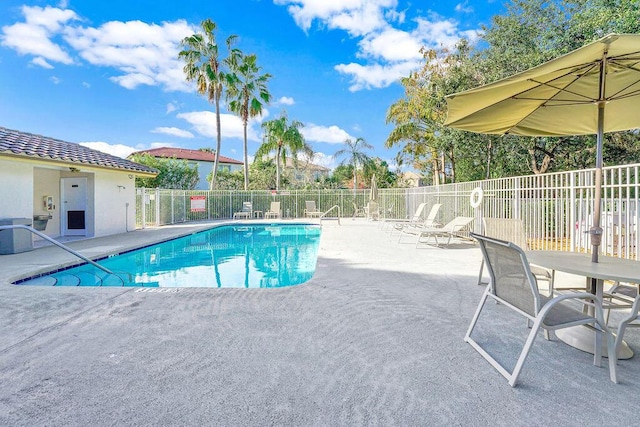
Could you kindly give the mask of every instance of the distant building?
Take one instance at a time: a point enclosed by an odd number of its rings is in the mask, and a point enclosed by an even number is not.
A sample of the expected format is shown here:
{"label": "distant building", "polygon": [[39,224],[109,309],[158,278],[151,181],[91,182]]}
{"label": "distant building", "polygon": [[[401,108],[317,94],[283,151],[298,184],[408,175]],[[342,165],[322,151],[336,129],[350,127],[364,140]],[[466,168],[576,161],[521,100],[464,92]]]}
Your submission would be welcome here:
{"label": "distant building", "polygon": [[294,182],[305,183],[311,183],[323,178],[328,178],[330,174],[331,170],[323,166],[314,164],[304,160],[298,160],[296,165],[293,158],[287,158],[284,167],[286,174],[287,172]]}
{"label": "distant building", "polygon": [[414,172],[409,171],[405,172],[401,175],[403,181],[410,187],[418,187],[423,186],[425,185],[424,178],[420,175]]}
{"label": "distant building", "polygon": [[[198,166],[199,181],[195,189],[202,190],[209,190],[209,183],[206,178],[212,172],[216,154],[211,152],[191,149],[167,147],[162,147],[148,150],[139,151],[132,154],[147,154],[157,158],[173,158],[181,160],[186,160],[190,166]],[[238,170],[242,170],[243,166],[243,162],[226,157],[221,155],[219,156],[218,171],[225,171],[232,172]]]}

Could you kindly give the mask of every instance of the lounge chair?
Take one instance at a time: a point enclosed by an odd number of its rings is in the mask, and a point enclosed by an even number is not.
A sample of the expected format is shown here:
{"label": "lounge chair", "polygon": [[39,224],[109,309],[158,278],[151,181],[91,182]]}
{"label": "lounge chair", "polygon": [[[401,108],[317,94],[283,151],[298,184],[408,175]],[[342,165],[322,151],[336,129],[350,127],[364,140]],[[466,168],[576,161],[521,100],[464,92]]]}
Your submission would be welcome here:
{"label": "lounge chair", "polygon": [[438,214],[442,204],[434,204],[431,208],[429,213],[423,222],[416,221],[411,221],[407,223],[403,223],[395,224],[391,231],[393,233],[394,230],[399,230],[413,228],[436,228],[442,224],[437,221]]}
{"label": "lounge chair", "polygon": [[272,218],[282,218],[281,208],[280,206],[280,202],[271,202],[270,207],[270,209],[264,213],[264,217],[265,219]]}
{"label": "lounge chair", "polygon": [[315,201],[305,201],[305,208],[304,213],[307,218],[310,218],[321,217],[323,213],[317,209]]}
{"label": "lounge chair", "polygon": [[[490,237],[511,242],[523,249],[528,252],[529,248],[527,238],[522,220],[518,219],[490,218],[483,218],[483,235]],[[548,282],[549,295],[553,294],[553,273],[549,270],[540,266],[531,265],[530,268],[536,279]],[[478,285],[486,285],[488,282],[483,281],[484,263],[484,257],[480,267]]]}
{"label": "lounge chair", "polygon": [[[438,239],[438,237],[447,237],[447,241],[446,245],[450,245],[451,239],[455,236],[459,236],[461,232],[467,229],[474,219],[473,217],[464,217],[460,216],[453,219],[453,220],[441,227],[405,227],[401,229],[398,243],[401,243],[403,235],[408,235],[416,237],[416,249],[420,243],[428,243],[432,236],[435,240],[435,245],[440,246]],[[421,238],[427,238],[423,241]]]}
{"label": "lounge chair", "polygon": [[251,218],[253,213],[252,206],[252,202],[243,202],[242,210],[234,213],[233,215],[233,219],[238,219],[242,218],[249,219]]}
{"label": "lounge chair", "polygon": [[[479,243],[492,281],[486,288],[470,324],[464,339],[468,343],[476,350],[497,370],[506,378],[511,386],[515,386],[524,363],[540,329],[552,331],[579,325],[592,325],[597,332],[594,347],[594,365],[600,366],[602,357],[601,333],[606,337],[611,382],[617,383],[616,363],[617,359],[613,334],[608,330],[603,317],[602,299],[595,295],[587,292],[575,293],[549,298],[539,294],[536,280],[531,272],[525,252],[515,244],[501,240],[470,233]],[[489,297],[500,303],[492,306],[496,310],[508,308],[526,317],[528,323],[533,325],[511,373],[493,357],[476,341],[471,336],[486,302]],[[593,315],[567,304],[568,300],[595,308]],[[494,321],[495,316],[483,316],[484,321]],[[499,329],[505,328],[502,322],[498,325],[494,323]],[[499,348],[504,346],[496,343]]]}
{"label": "lounge chair", "polygon": [[388,227],[392,230],[397,225],[412,223],[418,223],[420,220],[424,209],[427,203],[420,203],[416,209],[412,217],[410,218],[386,218],[381,221],[381,229],[385,230],[384,229]]}

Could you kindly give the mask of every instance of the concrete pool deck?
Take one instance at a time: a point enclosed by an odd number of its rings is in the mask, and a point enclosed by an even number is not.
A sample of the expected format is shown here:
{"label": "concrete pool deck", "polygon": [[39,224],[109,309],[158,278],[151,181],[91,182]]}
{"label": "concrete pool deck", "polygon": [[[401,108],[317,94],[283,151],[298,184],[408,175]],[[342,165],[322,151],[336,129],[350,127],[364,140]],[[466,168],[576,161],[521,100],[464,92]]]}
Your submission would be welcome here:
{"label": "concrete pool deck", "polygon": [[[316,275],[306,284],[282,289],[180,289],[143,291],[138,288],[69,288],[14,286],[8,281],[73,259],[57,247],[43,247],[31,252],[0,257],[0,425],[528,425],[636,425],[640,389],[640,356],[618,362],[620,385],[609,382],[606,358],[600,368],[592,366],[592,356],[556,341],[537,338],[515,389],[462,339],[484,288],[476,285],[481,256],[477,245],[459,240],[446,249],[399,244],[370,221],[345,219],[341,225],[324,221]],[[146,230],[68,243],[85,256],[93,257],[191,232],[211,225],[197,224]],[[499,344],[495,351],[512,362],[527,333],[523,320],[491,304],[489,308],[500,334],[488,338]],[[640,352],[640,332],[630,328],[625,337],[631,348]],[[486,330],[496,329],[485,320]]]}

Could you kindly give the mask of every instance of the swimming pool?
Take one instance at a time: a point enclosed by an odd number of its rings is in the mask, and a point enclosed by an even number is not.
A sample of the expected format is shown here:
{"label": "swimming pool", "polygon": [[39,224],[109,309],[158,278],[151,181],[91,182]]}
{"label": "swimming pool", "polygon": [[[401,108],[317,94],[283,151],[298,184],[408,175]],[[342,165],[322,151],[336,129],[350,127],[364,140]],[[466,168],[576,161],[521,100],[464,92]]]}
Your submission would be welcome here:
{"label": "swimming pool", "polygon": [[23,285],[62,286],[124,286],[147,287],[208,287],[231,288],[271,288],[297,285],[310,280],[315,271],[321,229],[319,225],[297,224],[266,224],[262,225],[242,225],[222,226],[183,237],[102,259],[97,263],[117,274],[111,275],[89,264],[82,265],[22,281],[16,284]]}

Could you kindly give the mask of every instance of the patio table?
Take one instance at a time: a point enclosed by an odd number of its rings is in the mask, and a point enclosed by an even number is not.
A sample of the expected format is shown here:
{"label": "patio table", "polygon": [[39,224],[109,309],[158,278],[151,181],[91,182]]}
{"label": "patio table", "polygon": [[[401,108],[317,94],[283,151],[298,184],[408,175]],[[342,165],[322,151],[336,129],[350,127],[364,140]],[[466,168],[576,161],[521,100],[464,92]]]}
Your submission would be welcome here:
{"label": "patio table", "polygon": [[[588,287],[590,292],[602,298],[605,280],[636,283],[640,283],[640,262],[631,260],[605,256],[599,257],[599,262],[595,263],[591,261],[591,255],[582,253],[555,251],[529,251],[526,255],[530,263],[556,271],[560,271],[586,277]],[[594,335],[595,331],[584,326],[578,326],[556,331],[556,337],[571,346],[586,352],[593,353]],[[619,359],[627,359],[633,357],[633,352],[623,340],[618,356]]]}

